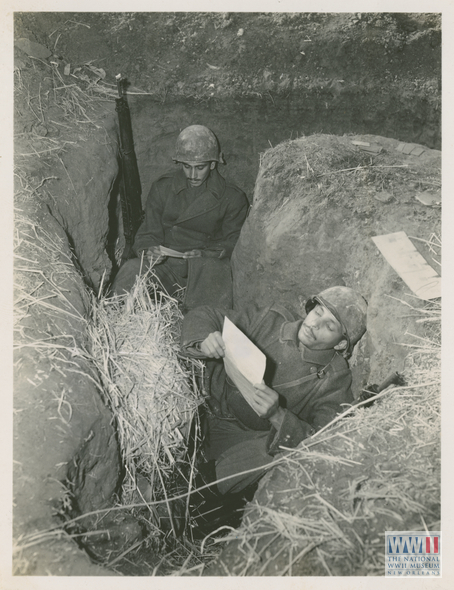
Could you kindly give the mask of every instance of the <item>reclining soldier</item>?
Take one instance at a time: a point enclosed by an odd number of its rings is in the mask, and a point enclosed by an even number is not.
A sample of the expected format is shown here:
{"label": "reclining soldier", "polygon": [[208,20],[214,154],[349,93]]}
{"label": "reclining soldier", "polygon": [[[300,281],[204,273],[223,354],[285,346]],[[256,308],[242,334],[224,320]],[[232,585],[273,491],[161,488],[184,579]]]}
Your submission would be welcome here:
{"label": "reclining soldier", "polygon": [[[244,192],[224,179],[217,170],[217,164],[224,161],[217,138],[211,130],[201,125],[192,125],[182,131],[177,139],[173,160],[180,165],[177,170],[166,173],[153,183],[147,199],[144,219],[135,237],[133,248],[138,258],[129,259],[120,269],[112,285],[112,292],[120,294],[131,290],[138,275],[152,266],[163,290],[172,296],[183,287],[186,287],[185,302],[187,308],[202,304],[217,306],[231,306],[231,280],[230,257],[249,209],[248,201]],[[182,257],[166,257],[161,250],[162,246],[181,253]]]}
{"label": "reclining soldier", "polygon": [[[278,304],[261,309],[251,304],[241,311],[223,311],[206,306],[191,310],[184,318],[181,339],[182,350],[186,355],[206,359],[208,402],[209,410],[204,418],[203,430],[205,435],[204,450],[206,461],[201,470],[207,483],[223,480],[209,488],[221,494],[238,494],[259,480],[281,447],[292,448],[327,424],[354,401],[351,389],[352,377],[347,360],[366,329],[367,302],[359,293],[349,287],[333,286],[306,301],[304,319]],[[263,383],[254,384],[255,394],[250,406],[226,374],[222,360],[225,348],[221,333],[225,315],[253,341],[268,359]]]}

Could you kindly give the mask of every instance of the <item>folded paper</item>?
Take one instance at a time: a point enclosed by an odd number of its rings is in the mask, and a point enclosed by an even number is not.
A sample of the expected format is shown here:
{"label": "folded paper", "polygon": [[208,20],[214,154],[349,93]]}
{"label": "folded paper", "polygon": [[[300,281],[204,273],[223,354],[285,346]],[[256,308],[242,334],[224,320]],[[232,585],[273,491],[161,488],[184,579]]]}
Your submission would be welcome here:
{"label": "folded paper", "polygon": [[421,299],[428,300],[441,297],[441,278],[417,250],[404,231],[373,237],[372,239],[384,257],[412,291]]}
{"label": "folded paper", "polygon": [[251,401],[256,396],[254,384],[262,383],[266,366],[266,357],[234,323],[225,316],[222,335],[225,346],[224,366],[227,374],[234,383],[247,402],[252,406]]}
{"label": "folded paper", "polygon": [[185,253],[180,252],[163,246],[160,246],[160,250],[162,255],[170,257],[179,258],[184,258],[185,254]]}

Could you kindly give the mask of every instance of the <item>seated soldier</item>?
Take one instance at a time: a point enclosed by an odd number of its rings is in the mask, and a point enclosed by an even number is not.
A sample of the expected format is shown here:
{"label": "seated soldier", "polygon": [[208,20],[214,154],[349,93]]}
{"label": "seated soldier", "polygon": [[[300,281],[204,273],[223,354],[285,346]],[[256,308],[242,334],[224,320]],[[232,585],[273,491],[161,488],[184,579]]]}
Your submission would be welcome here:
{"label": "seated soldier", "polygon": [[[177,140],[173,160],[180,165],[178,169],[165,174],[152,184],[146,203],[144,219],[135,238],[133,248],[138,258],[129,259],[120,269],[112,285],[112,292],[120,294],[131,290],[138,275],[152,266],[161,286],[169,295],[173,295],[183,287],[187,287],[184,301],[187,308],[202,304],[217,306],[231,306],[231,279],[230,258],[250,206],[244,192],[226,181],[217,171],[217,162],[224,162],[217,139],[212,131],[202,125],[192,125],[182,131]],[[181,253],[182,257],[168,257],[162,254],[161,245]]]}
{"label": "seated soldier", "polygon": [[[327,424],[339,413],[354,401],[351,389],[352,377],[347,361],[355,345],[365,332],[367,307],[365,299],[353,289],[336,285],[323,291],[306,302],[304,319],[279,305],[273,305],[261,310],[252,304],[241,311],[223,311],[208,307],[200,307],[190,311],[184,319],[181,340],[182,349],[186,355],[208,360],[206,369],[209,411],[205,417],[204,432],[205,436],[204,451],[207,462],[203,470],[206,479],[221,480],[214,489],[222,494],[236,494],[257,482],[281,446],[292,448]],[[221,333],[225,315],[244,332],[265,355],[268,361],[263,383],[254,384],[256,396],[249,405],[226,374],[222,360],[225,349]]]}

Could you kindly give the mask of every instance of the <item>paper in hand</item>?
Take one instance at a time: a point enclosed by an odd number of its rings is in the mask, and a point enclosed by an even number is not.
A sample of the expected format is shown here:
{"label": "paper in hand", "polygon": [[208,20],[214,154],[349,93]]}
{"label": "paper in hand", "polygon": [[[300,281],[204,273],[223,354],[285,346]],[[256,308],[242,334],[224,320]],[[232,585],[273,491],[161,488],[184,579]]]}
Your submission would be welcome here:
{"label": "paper in hand", "polygon": [[251,399],[256,396],[253,384],[262,383],[266,365],[266,357],[249,339],[244,333],[240,330],[225,316],[222,336],[225,346],[225,351],[224,364],[227,375],[231,378],[245,399],[252,408]]}
{"label": "paper in hand", "polygon": [[161,254],[165,256],[177,258],[184,258],[185,254],[181,252],[165,247],[161,245],[160,248]]}

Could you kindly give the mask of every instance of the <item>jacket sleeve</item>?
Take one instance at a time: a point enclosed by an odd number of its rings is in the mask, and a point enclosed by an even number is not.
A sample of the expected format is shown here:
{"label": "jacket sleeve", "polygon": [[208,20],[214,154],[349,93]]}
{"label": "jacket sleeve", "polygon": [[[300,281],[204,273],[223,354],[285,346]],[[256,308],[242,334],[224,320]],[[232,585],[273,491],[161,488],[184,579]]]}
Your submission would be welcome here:
{"label": "jacket sleeve", "polygon": [[164,230],[162,224],[162,216],[165,203],[165,199],[159,190],[158,183],[154,182],[152,185],[146,202],[144,219],[136,235],[133,248],[137,256],[140,256],[142,252],[153,246],[158,246],[164,243]]}
{"label": "jacket sleeve", "polygon": [[288,410],[285,410],[285,416],[278,431],[272,427],[267,440],[267,449],[269,454],[273,455],[280,451],[280,446],[295,448],[301,441],[310,436],[327,424],[354,402],[351,390],[351,374],[350,369],[346,369],[328,376],[326,385],[322,389],[315,393],[315,398],[308,413],[306,408],[304,412],[305,420]]}
{"label": "jacket sleeve", "polygon": [[209,245],[207,253],[211,250],[216,251],[221,251],[220,258],[230,258],[240,234],[241,229],[247,216],[249,205],[246,195],[238,189],[228,188],[228,202],[225,213],[222,220],[222,230],[221,228],[222,237],[218,240]]}
{"label": "jacket sleeve", "polygon": [[204,306],[197,307],[189,311],[184,318],[182,327],[180,343],[182,352],[190,356],[195,356],[199,358],[205,358],[195,347],[196,344],[201,342],[211,333],[217,331],[222,332],[225,315],[241,330],[249,337],[253,336],[254,331],[260,324],[269,311],[269,307],[265,308],[259,308],[256,304],[251,304],[246,306],[244,310],[240,311],[230,310],[232,309],[225,310]]}
{"label": "jacket sleeve", "polygon": [[225,313],[218,309],[207,306],[200,306],[189,311],[184,318],[182,328],[180,342],[181,350],[185,355],[201,358],[205,358],[203,354],[195,348],[195,345],[201,342],[211,333],[217,331],[222,331],[223,322]]}

